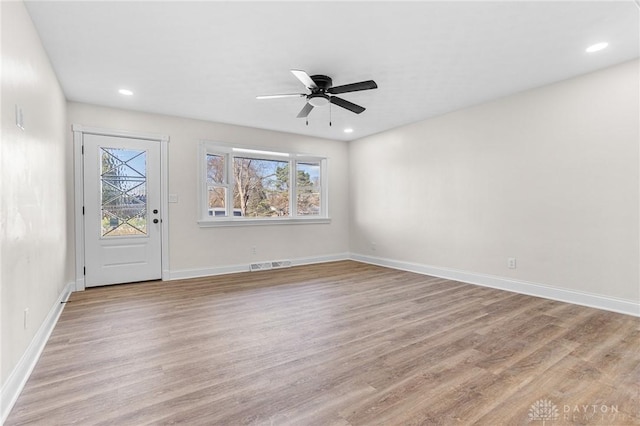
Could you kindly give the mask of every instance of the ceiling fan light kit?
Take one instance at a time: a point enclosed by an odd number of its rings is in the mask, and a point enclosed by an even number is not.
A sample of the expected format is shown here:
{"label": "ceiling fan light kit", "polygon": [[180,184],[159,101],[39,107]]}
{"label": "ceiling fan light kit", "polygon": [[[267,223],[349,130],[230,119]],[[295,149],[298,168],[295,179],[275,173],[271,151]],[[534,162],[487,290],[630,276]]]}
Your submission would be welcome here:
{"label": "ceiling fan light kit", "polygon": [[338,94],[374,89],[378,87],[374,80],[370,80],[333,87],[331,78],[325,75],[315,75],[309,76],[304,70],[291,70],[295,77],[301,81],[311,93],[269,95],[257,96],[257,99],[269,99],[291,97],[305,97],[307,102],[297,116],[299,118],[307,118],[310,112],[316,107],[321,107],[331,103],[360,115],[366,108],[336,96]]}
{"label": "ceiling fan light kit", "polygon": [[307,102],[313,106],[314,107],[319,107],[327,105],[330,101],[330,97],[324,94],[313,94],[308,96]]}

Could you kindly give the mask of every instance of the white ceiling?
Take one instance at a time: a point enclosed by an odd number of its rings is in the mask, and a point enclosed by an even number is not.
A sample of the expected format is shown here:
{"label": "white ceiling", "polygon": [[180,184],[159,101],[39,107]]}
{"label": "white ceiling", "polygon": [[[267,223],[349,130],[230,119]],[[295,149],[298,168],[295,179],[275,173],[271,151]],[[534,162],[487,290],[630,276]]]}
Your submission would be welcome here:
{"label": "white ceiling", "polygon": [[[584,2],[396,2],[267,2],[46,2],[27,1],[27,8],[42,39],[68,100],[344,140],[354,139],[629,60],[639,57],[639,7],[633,0]],[[255,100],[255,95],[304,92],[304,86],[288,71],[295,68],[332,77],[335,86],[374,78],[380,88],[340,96],[368,108],[360,116],[335,106],[331,108],[333,127],[329,127],[329,107],[316,108],[309,116],[309,125],[295,117],[306,101],[301,98]],[[606,40],[610,47],[598,53],[585,53],[586,46]],[[130,98],[118,94],[117,89],[127,87],[136,93]],[[343,133],[345,126],[354,128],[352,135]]]}

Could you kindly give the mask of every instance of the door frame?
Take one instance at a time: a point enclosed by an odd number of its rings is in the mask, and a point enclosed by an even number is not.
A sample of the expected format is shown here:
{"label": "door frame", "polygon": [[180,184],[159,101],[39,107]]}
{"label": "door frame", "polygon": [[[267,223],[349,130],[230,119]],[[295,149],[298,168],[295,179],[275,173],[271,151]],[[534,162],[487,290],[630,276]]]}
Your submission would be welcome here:
{"label": "door frame", "polygon": [[169,136],[149,133],[144,133],[89,127],[78,124],[72,124],[74,152],[74,216],[75,238],[75,291],[85,291],[85,275],[84,271],[85,265],[84,204],[83,140],[85,134],[141,139],[158,142],[160,146],[160,190],[161,198],[160,202],[161,210],[161,279],[165,281],[170,279],[169,262],[169,244],[168,185],[168,150]]}

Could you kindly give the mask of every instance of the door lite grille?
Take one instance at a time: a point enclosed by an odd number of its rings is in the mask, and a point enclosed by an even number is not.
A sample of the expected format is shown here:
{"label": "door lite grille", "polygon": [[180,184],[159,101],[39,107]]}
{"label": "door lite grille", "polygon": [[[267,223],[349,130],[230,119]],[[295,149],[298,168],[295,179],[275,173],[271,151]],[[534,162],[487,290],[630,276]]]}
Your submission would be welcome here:
{"label": "door lite grille", "polygon": [[101,171],[100,183],[101,187],[101,237],[113,237],[147,235],[147,188],[146,165],[146,151],[140,150],[101,147],[100,151]]}

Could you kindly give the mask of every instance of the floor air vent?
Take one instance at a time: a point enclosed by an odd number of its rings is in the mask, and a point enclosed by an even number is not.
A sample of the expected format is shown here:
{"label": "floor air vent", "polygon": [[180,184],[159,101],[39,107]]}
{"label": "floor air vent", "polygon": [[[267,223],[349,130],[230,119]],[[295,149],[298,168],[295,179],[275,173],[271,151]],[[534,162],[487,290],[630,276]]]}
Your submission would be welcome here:
{"label": "floor air vent", "polygon": [[276,261],[256,263],[250,263],[250,271],[257,271],[274,269],[290,267],[292,263],[290,260],[284,260],[280,261]]}
{"label": "floor air vent", "polygon": [[256,271],[267,270],[272,269],[272,265],[271,262],[263,262],[261,263],[251,263],[250,266],[250,271]]}
{"label": "floor air vent", "polygon": [[284,260],[280,261],[275,261],[271,262],[272,264],[272,268],[281,268],[290,267],[291,265],[291,261],[289,260]]}

